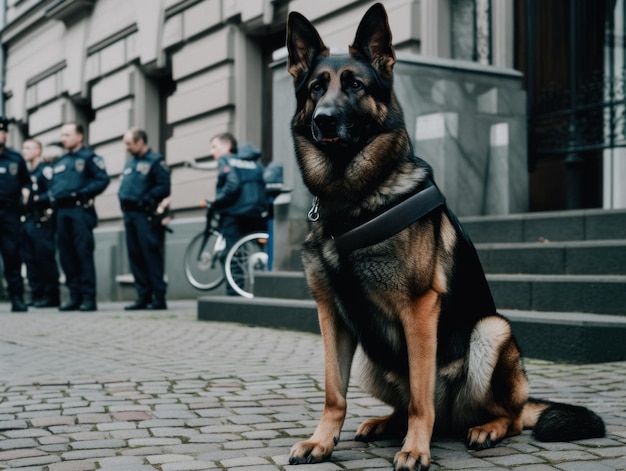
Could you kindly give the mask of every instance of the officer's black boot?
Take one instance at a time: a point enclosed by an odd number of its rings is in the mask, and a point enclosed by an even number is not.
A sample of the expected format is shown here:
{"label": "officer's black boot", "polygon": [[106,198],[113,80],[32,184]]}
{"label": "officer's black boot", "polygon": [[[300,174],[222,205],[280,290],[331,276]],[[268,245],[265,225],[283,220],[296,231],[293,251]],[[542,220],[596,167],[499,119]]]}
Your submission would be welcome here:
{"label": "officer's black boot", "polygon": [[124,310],[128,311],[135,310],[140,310],[147,309],[150,304],[150,297],[148,296],[141,296],[132,304],[128,305],[124,307]]}
{"label": "officer's black boot", "polygon": [[11,311],[14,312],[27,312],[28,308],[24,301],[23,296],[24,295],[13,295],[10,297],[11,303]]}
{"label": "officer's black boot", "polygon": [[95,311],[97,310],[97,306],[95,298],[90,296],[84,298],[82,303],[81,304],[78,309],[84,312]]}
{"label": "officer's black boot", "polygon": [[46,296],[40,299],[36,300],[33,304],[34,307],[38,308],[59,307],[60,303],[58,294],[57,296],[52,295],[53,296]]}
{"label": "officer's black boot", "polygon": [[79,297],[70,295],[70,298],[68,302],[64,304],[59,307],[59,311],[73,311],[78,310],[81,305],[81,298]]}
{"label": "officer's black boot", "polygon": [[155,293],[153,297],[153,299],[152,303],[147,306],[147,309],[152,310],[165,310],[167,309],[167,305],[165,299],[165,294],[163,293]]}

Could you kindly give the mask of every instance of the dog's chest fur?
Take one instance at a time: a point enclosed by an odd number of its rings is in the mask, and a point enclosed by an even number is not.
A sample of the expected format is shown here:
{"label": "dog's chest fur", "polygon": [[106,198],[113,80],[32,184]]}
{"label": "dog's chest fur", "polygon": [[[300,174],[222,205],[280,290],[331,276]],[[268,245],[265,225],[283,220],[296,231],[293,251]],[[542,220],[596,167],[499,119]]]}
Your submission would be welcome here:
{"label": "dog's chest fur", "polygon": [[386,296],[398,297],[407,295],[406,279],[392,274],[406,272],[406,260],[392,255],[394,243],[386,241],[340,259],[335,250],[333,239],[321,237],[322,228],[315,228],[308,237],[304,247],[303,258],[308,281],[314,293],[320,288],[325,295],[332,293],[334,306],[340,319],[360,343],[368,356],[391,371],[405,371],[407,367],[406,348],[403,331],[399,319],[399,313],[394,311],[398,303],[385,303]]}

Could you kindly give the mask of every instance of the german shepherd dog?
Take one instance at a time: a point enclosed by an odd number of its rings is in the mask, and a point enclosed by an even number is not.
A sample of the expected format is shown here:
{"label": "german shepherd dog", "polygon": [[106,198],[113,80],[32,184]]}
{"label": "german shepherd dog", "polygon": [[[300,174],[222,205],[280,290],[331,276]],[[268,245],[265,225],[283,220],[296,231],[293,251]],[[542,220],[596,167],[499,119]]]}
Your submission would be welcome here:
{"label": "german shepherd dog", "polygon": [[[339,250],[338,239],[355,228],[363,227],[434,184],[431,166],[413,154],[400,106],[392,89],[395,58],[386,11],[377,3],[366,12],[347,55],[331,55],[314,26],[302,14],[291,12],[287,26],[288,70],[294,80],[297,108],[291,124],[295,150],[304,183],[316,199],[312,212],[315,220],[303,246],[303,260],[307,281],[316,300],[325,353],[325,403],[321,419],[312,437],[291,447],[290,464],[318,462],[330,458],[346,416],[348,382],[357,345],[364,351],[363,388],[394,408],[390,415],[365,421],[357,430],[356,440],[370,441],[394,435],[406,437],[394,460],[395,470],[427,470],[431,464],[430,443],[433,431],[465,437],[469,449],[478,450],[493,446],[506,437],[518,434],[525,428],[534,428],[535,438],[545,441],[564,441],[605,436],[604,421],[586,408],[530,399],[521,356],[507,320],[498,314],[474,247],[451,211],[443,204],[381,240],[368,241]],[[386,231],[379,226],[365,232]]]}

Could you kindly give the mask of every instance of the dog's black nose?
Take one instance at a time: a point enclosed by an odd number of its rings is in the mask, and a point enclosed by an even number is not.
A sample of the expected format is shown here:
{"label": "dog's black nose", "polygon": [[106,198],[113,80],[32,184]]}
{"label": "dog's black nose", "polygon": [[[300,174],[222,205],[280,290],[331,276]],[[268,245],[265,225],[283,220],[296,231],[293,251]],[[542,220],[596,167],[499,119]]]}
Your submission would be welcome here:
{"label": "dog's black nose", "polygon": [[328,112],[320,112],[315,115],[314,119],[315,125],[319,128],[322,133],[328,133],[332,134],[336,133],[337,123],[337,116],[332,113]]}

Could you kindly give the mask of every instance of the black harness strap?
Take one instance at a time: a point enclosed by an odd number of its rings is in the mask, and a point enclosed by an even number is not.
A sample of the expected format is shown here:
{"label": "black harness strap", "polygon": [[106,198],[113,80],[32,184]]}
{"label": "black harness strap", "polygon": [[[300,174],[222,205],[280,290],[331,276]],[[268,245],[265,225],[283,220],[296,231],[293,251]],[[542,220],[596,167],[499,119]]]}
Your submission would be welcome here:
{"label": "black harness strap", "polygon": [[348,231],[334,238],[337,252],[340,256],[344,256],[355,250],[367,247],[383,241],[396,234],[440,206],[445,205],[445,197],[435,185],[431,184],[430,186],[363,224]]}

